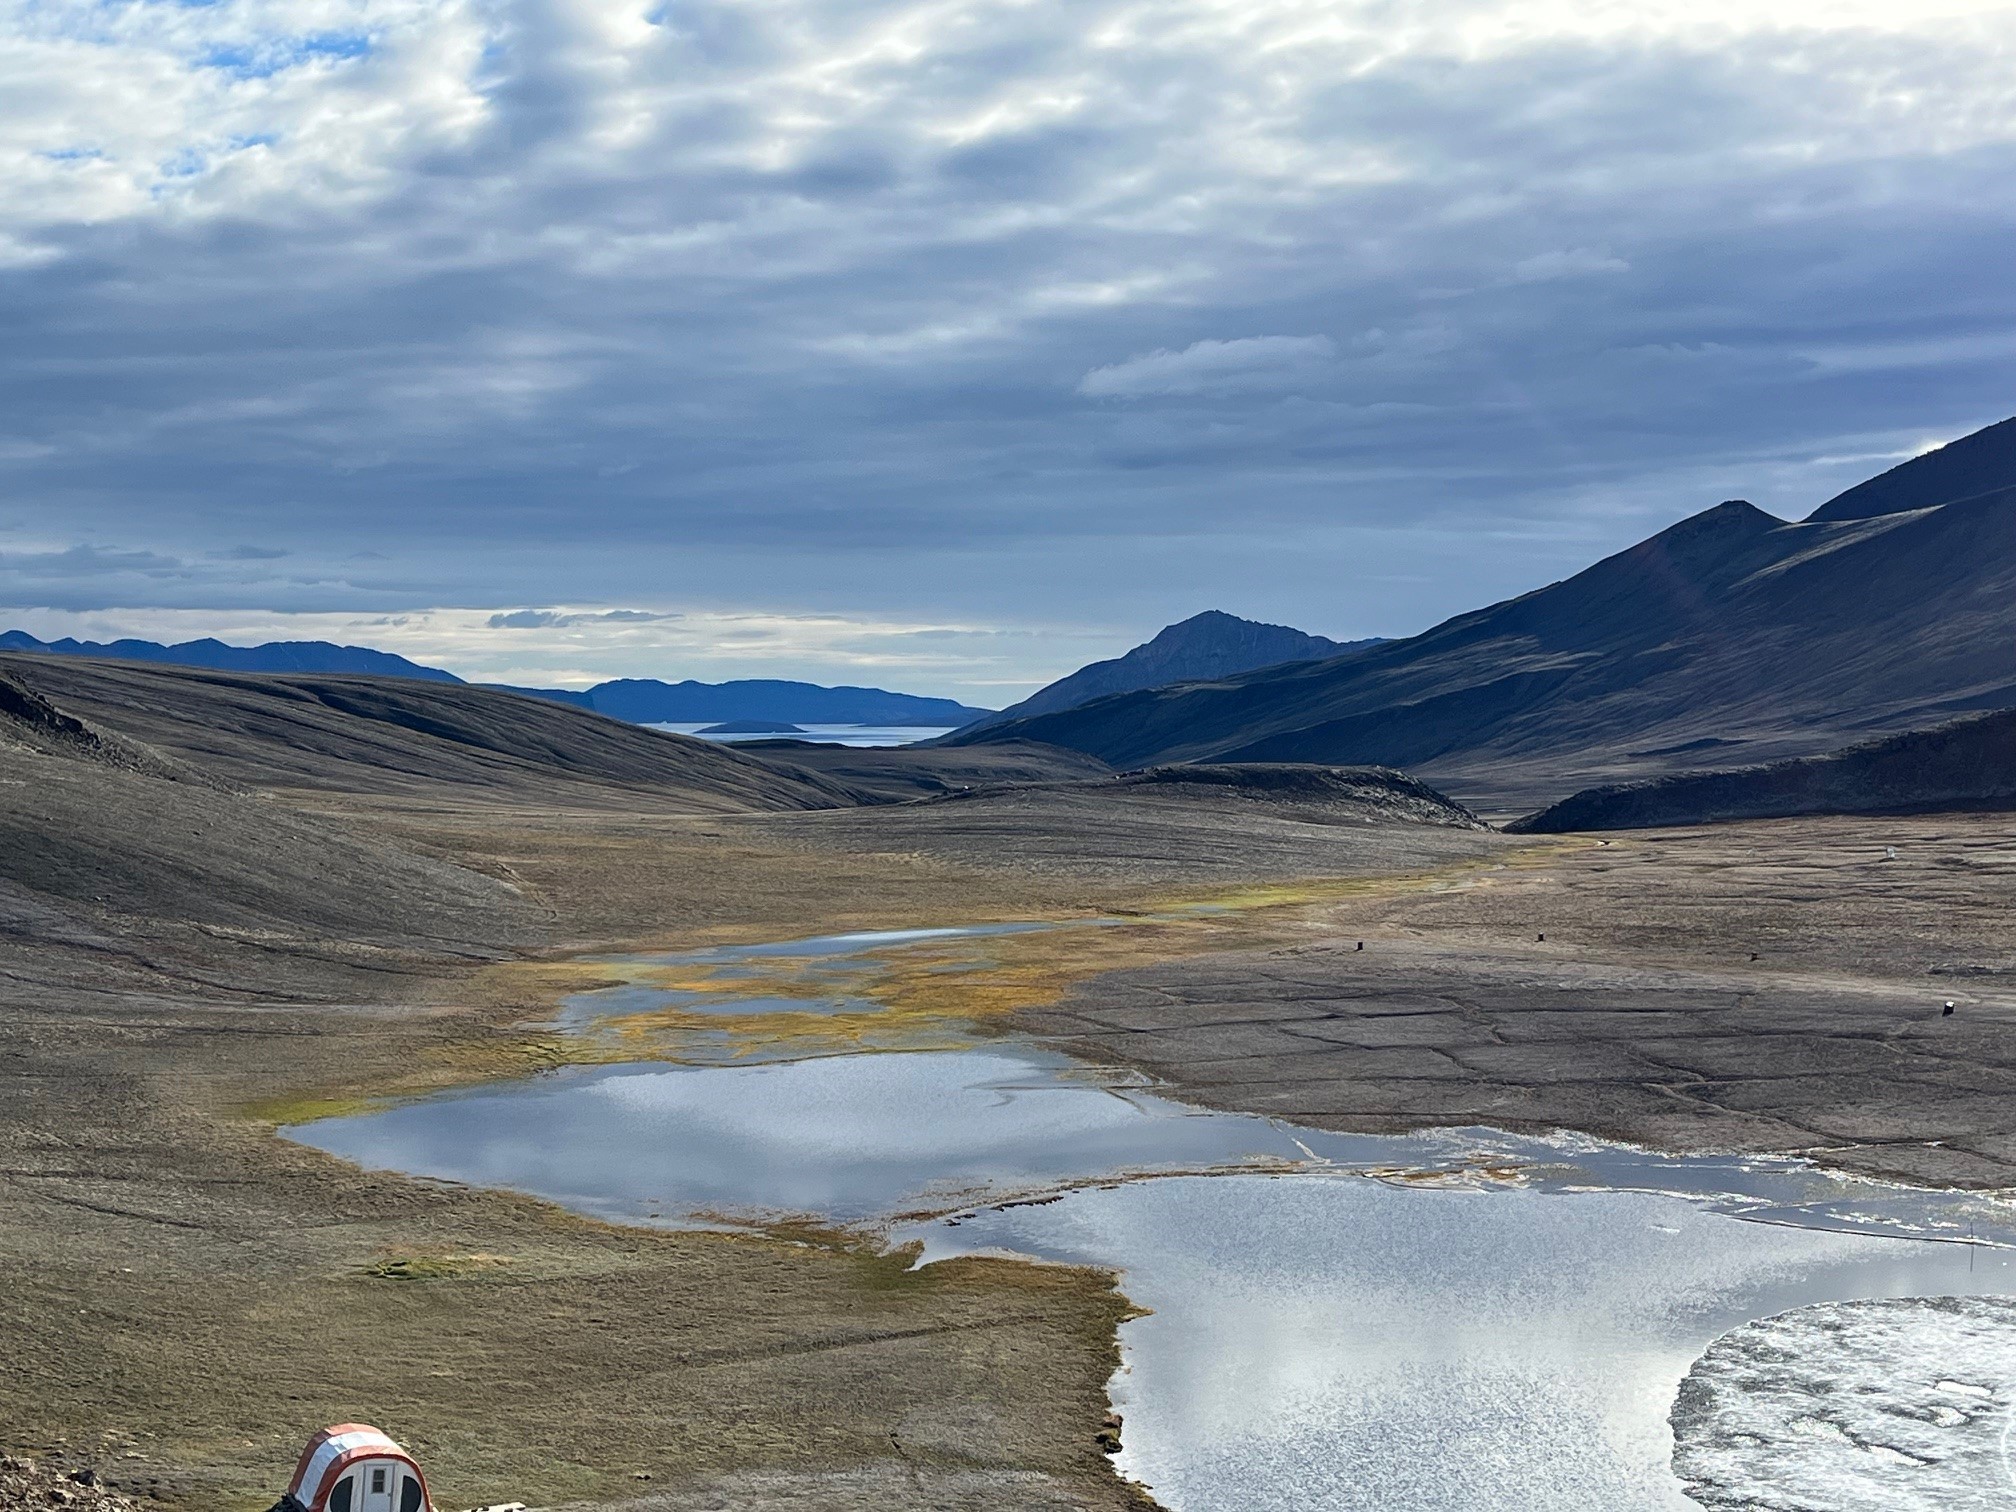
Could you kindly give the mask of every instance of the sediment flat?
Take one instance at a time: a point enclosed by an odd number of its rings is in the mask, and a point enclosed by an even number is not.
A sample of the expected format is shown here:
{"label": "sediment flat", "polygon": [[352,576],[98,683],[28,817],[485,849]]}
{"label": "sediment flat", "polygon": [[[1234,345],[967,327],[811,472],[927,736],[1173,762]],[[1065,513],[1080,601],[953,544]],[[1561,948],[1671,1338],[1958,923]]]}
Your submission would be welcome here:
{"label": "sediment flat", "polygon": [[1525,1132],[1560,1128],[1668,1148],[1806,1153],[1834,1167],[1929,1184],[2016,1186],[2016,820],[2005,814],[1876,819],[1815,818],[1579,838],[1443,890],[1353,895],[1323,909],[1303,942],[1117,972],[1077,986],[1054,1009],[1022,1015],[1020,1024],[1080,1056],[1144,1068],[1200,1103],[1362,1131],[1480,1123]]}

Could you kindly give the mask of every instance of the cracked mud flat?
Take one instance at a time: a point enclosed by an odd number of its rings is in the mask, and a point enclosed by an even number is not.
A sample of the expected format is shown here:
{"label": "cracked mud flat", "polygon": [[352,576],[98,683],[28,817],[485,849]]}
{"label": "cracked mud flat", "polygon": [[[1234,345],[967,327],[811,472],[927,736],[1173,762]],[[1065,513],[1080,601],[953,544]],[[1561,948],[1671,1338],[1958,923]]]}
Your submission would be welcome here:
{"label": "cracked mud flat", "polygon": [[1831,1165],[1933,1185],[2016,1186],[2016,826],[2005,815],[1788,821],[1622,836],[1495,872],[1469,887],[1339,901],[1307,943],[1115,972],[1074,988],[1054,1008],[1021,1015],[1018,1025],[1086,1059],[1141,1068],[1206,1106],[1264,1112],[1323,1127],[1373,1131],[1472,1121],[1534,1132],[1559,1127],[1669,1148],[1809,1152]]}

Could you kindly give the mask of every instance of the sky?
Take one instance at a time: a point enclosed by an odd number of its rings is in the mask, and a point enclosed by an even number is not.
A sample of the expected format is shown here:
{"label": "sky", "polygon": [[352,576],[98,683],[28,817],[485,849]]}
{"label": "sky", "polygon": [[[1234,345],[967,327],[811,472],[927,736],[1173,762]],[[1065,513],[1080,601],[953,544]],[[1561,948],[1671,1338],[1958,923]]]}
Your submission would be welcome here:
{"label": "sky", "polygon": [[794,676],[1001,702],[1207,607],[1343,638],[1402,634],[1547,582],[1728,496],[1792,517],[1900,459],[2016,411],[2016,5],[1965,0],[1573,0],[0,0],[0,621],[44,635],[333,639],[388,648],[472,677],[578,686],[610,676]]}

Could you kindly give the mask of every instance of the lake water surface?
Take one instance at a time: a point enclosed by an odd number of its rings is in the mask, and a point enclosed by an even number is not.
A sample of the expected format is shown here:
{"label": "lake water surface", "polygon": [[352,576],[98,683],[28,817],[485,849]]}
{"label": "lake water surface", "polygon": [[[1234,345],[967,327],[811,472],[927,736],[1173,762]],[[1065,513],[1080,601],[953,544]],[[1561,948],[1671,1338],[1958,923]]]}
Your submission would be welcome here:
{"label": "lake water surface", "polygon": [[762,732],[706,734],[710,724],[655,722],[650,727],[730,744],[756,740],[790,739],[860,748],[900,746],[932,739],[951,733],[952,727],[891,726],[827,724],[799,724],[796,733],[779,734]]}
{"label": "lake water surface", "polygon": [[[1123,1326],[1126,1364],[1112,1391],[1127,1420],[1120,1465],[1175,1512],[1267,1512],[1342,1507],[1459,1512],[1685,1509],[1665,1416],[1691,1362],[1731,1328],[1810,1302],[1927,1294],[2015,1294],[2016,1219],[2005,1202],[1834,1178],[1793,1160],[1660,1156],[1579,1139],[1539,1140],[1474,1129],[1395,1137],[1345,1135],[1187,1107],[1129,1076],[1091,1069],[1025,1041],[979,1040],[944,1050],[734,1059],[736,1014],[872,1012],[867,986],[904,953],[1027,925],[903,931],[621,959],[688,985],[627,984],[577,996],[558,1020],[564,1031],[592,1036],[664,1007],[664,993],[696,994],[723,1028],[689,1033],[692,1062],[577,1068],[298,1127],[294,1137],[365,1165],[528,1191],[604,1218],[670,1225],[757,1226],[787,1214],[869,1226],[936,1258],[995,1251],[1116,1268],[1147,1315]],[[2016,1505],[2016,1481],[1981,1486],[1980,1507]],[[654,1040],[654,1053],[677,1054],[678,1035]]]}

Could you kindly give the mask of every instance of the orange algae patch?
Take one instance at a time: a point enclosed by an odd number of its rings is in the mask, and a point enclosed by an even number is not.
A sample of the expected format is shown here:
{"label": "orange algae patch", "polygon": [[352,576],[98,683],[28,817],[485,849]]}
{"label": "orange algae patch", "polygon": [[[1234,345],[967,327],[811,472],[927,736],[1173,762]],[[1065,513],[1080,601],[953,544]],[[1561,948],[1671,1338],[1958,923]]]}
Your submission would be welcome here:
{"label": "orange algae patch", "polygon": [[[596,969],[626,985],[704,994],[718,1005],[711,1013],[676,1004],[601,1018],[579,1037],[595,1046],[580,1059],[704,1060],[960,1048],[1005,1031],[1014,1014],[1056,1004],[1074,985],[1109,972],[1217,951],[1294,941],[1324,929],[1323,911],[1352,899],[1474,885],[1500,861],[1490,860],[1408,875],[1254,887],[1198,898],[1169,900],[1150,910],[1048,923],[1023,932],[914,941],[834,957],[746,956],[724,965],[686,961],[603,961]],[[864,1006],[733,1012],[734,1000],[829,1002],[836,997]]]}

